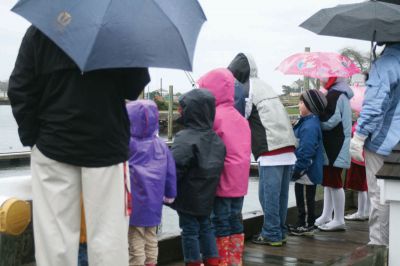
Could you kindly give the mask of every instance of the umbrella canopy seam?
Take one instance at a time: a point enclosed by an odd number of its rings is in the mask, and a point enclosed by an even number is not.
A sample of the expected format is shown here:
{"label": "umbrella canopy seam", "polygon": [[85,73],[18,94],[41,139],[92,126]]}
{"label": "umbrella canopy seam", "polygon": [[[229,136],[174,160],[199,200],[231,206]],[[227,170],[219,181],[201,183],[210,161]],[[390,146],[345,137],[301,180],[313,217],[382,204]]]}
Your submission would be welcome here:
{"label": "umbrella canopy seam", "polygon": [[173,26],[179,34],[179,38],[185,50],[186,56],[187,59],[189,60],[188,65],[191,66],[190,57],[186,46],[181,33],[177,27],[170,18],[170,17],[167,16],[162,8],[154,1],[151,2],[157,7],[157,8],[161,10],[162,13]]}

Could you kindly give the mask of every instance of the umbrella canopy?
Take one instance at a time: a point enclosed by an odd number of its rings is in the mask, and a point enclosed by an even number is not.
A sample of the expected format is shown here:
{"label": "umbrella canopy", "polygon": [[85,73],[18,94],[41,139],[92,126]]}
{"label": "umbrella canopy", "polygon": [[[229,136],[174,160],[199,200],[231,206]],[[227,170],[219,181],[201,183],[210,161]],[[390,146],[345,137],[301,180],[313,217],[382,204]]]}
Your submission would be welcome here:
{"label": "umbrella canopy", "polygon": [[120,0],[116,1],[108,0],[59,0],[55,1],[43,0],[20,0],[12,10],[26,19],[43,32],[71,57],[82,71],[106,68],[137,67],[160,67],[192,70],[195,46],[200,29],[206,18],[197,0]]}
{"label": "umbrella canopy", "polygon": [[303,75],[308,77],[322,79],[320,78],[335,77],[349,77],[357,73],[361,72],[359,68],[348,58],[344,56],[337,53],[325,52],[305,52],[303,53],[298,53],[288,57],[276,68],[282,72],[282,73],[287,74]]}
{"label": "umbrella canopy", "polygon": [[377,1],[367,1],[361,3],[341,5],[331,8],[322,9],[303,22],[300,26],[320,35],[324,35],[380,42],[391,42],[400,41],[400,5]]}
{"label": "umbrella canopy", "polygon": [[352,110],[357,112],[360,113],[362,108],[362,105],[364,98],[366,88],[367,87],[356,84],[351,87],[352,91],[353,89],[354,96],[350,99],[350,103]]}

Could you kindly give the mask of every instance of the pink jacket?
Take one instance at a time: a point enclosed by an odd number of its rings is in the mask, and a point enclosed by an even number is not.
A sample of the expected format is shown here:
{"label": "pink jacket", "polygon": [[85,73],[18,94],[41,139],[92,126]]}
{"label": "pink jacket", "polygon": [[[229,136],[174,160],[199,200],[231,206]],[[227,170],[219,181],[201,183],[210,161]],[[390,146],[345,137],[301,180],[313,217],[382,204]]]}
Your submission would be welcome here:
{"label": "pink jacket", "polygon": [[200,88],[206,89],[212,93],[216,99],[216,114],[213,129],[223,141],[226,147],[226,155],[223,170],[217,191],[217,196],[222,197],[241,197],[247,194],[251,151],[251,134],[248,122],[234,107],[234,78],[230,71],[224,68],[220,68],[211,71],[201,77],[198,83]]}

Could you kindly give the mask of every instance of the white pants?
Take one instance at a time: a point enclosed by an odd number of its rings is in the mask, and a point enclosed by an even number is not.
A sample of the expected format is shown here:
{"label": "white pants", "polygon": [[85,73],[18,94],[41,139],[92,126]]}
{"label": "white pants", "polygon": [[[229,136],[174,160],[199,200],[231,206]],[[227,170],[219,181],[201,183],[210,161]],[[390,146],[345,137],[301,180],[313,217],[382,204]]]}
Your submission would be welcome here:
{"label": "white pants", "polygon": [[[35,147],[32,149],[31,160],[33,200],[33,216],[35,247],[35,254],[37,266],[70,266],[77,265],[81,215],[80,206],[80,196],[82,191],[86,220],[89,265],[94,266],[128,266],[129,257],[128,252],[128,217],[125,212],[124,164],[95,168],[79,167],[59,162],[46,157]],[[127,171],[127,186],[129,189],[129,171]]]}
{"label": "white pants", "polygon": [[365,150],[365,157],[366,173],[368,188],[368,195],[370,199],[370,207],[369,228],[370,240],[369,244],[376,245],[383,245],[388,246],[389,242],[389,204],[381,204],[380,199],[380,188],[376,178],[376,174],[380,169],[383,165],[384,161],[384,157],[378,154]]}

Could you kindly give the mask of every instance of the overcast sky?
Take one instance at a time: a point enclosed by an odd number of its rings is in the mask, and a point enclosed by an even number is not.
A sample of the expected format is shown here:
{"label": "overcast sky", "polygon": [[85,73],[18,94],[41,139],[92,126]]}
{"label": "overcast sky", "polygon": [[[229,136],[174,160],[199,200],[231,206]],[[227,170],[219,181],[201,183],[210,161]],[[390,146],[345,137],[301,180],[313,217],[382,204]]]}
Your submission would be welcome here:
{"label": "overcast sky", "polygon": [[[261,0],[199,0],[208,19],[201,30],[196,47],[193,70],[191,74],[195,80],[208,71],[218,67],[226,67],[238,52],[246,52],[252,54],[259,68],[259,76],[272,86],[279,93],[283,84],[290,85],[299,76],[286,76],[274,70],[284,58],[294,53],[303,51],[305,47],[311,47],[311,51],[337,51],[345,47],[351,47],[364,52],[368,52],[369,42],[333,37],[319,36],[298,26],[303,21],[322,8],[351,3],[360,2],[361,0],[288,0],[273,1]],[[18,1],[12,0],[0,0],[0,80],[7,80],[12,70],[21,40],[29,24],[26,20],[8,10]],[[163,78],[163,87],[174,85],[175,90],[183,92],[189,90],[191,86],[183,71],[160,69],[151,69],[152,82],[148,85],[151,91],[160,87],[160,78]]]}

